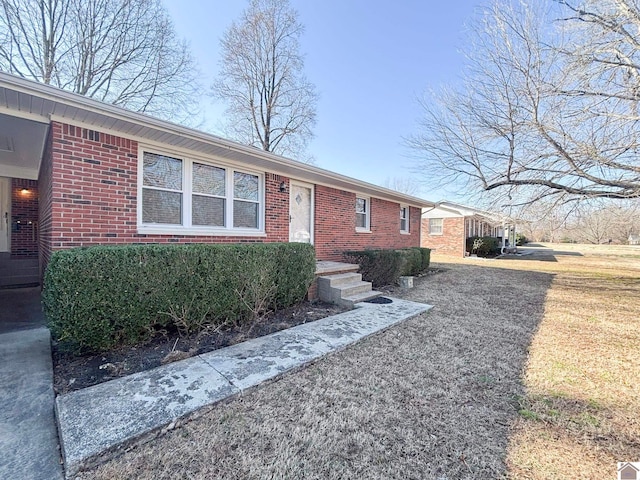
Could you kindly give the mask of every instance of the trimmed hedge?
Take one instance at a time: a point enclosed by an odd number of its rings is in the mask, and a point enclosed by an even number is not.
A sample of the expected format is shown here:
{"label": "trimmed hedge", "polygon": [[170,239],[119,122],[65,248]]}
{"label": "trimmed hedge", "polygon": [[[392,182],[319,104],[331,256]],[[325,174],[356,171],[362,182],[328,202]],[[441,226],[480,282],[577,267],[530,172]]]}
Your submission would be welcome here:
{"label": "trimmed hedge", "polygon": [[148,339],[158,330],[173,325],[185,334],[229,322],[235,324],[255,318],[267,310],[286,307],[302,300],[314,278],[315,268],[315,253],[312,246],[298,243],[195,245],[155,245],[99,246],[58,251],[53,254],[45,273],[42,296],[44,309],[54,338],[71,351],[105,351],[121,345],[132,345]]}
{"label": "trimmed hedge", "polygon": [[406,249],[396,250],[389,249],[373,250],[351,251],[343,253],[347,261],[359,264],[361,273],[365,281],[371,282],[375,288],[380,287],[396,283],[399,277],[405,275],[415,276],[426,271],[429,267],[431,250],[427,248],[414,247]]}
{"label": "trimmed hedge", "polygon": [[479,257],[486,257],[499,254],[501,248],[497,238],[489,236],[480,237],[474,236],[466,239],[466,251],[471,254],[475,254]]}

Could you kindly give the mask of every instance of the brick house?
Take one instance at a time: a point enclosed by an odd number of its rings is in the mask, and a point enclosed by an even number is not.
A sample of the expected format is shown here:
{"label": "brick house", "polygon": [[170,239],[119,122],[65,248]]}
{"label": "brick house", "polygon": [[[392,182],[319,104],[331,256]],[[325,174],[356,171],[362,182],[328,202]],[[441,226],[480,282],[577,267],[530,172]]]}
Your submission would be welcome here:
{"label": "brick house", "polygon": [[475,236],[492,236],[497,238],[501,244],[511,238],[511,244],[515,245],[515,225],[508,218],[503,215],[482,210],[446,201],[441,201],[431,208],[423,209],[421,227],[422,231],[421,246],[431,248],[434,253],[460,257],[466,255],[466,239]]}
{"label": "brick house", "polygon": [[146,243],[185,243],[280,242],[297,241],[314,243],[318,260],[341,260],[344,250],[371,248],[402,248],[420,245],[420,211],[432,203],[194,130],[0,72],[0,205],[3,217],[0,245],[0,258],[36,262],[40,275],[54,250],[101,244]]}

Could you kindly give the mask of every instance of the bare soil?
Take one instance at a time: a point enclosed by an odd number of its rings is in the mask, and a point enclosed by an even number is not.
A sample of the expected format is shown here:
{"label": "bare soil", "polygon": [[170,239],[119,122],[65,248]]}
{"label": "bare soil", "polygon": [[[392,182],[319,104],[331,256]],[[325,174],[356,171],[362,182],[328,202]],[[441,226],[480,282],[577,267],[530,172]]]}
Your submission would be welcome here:
{"label": "bare soil", "polygon": [[61,351],[57,344],[53,344],[54,389],[57,395],[84,388],[127,375],[146,370],[168,363],[229,346],[301,324],[316,320],[345,311],[341,307],[321,302],[304,302],[296,306],[269,313],[255,322],[234,327],[229,326],[218,331],[207,331],[182,337],[177,331],[161,331],[146,343],[141,345],[123,347],[103,354],[77,356]]}

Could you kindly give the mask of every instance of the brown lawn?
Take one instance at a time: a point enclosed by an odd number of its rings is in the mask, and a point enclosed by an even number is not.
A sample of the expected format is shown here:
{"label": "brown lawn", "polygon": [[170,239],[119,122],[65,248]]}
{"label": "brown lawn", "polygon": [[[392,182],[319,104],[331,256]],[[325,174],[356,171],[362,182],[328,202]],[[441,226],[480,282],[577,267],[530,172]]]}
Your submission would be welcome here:
{"label": "brown lawn", "polygon": [[640,461],[640,248],[617,251],[571,248],[561,255],[550,250],[514,260],[433,259],[436,273],[417,280],[414,290],[394,294],[436,305],[432,311],[364,341],[216,407],[202,417],[84,474],[79,478],[120,479],[296,478],[301,479],[381,478],[413,479],[576,478],[615,478],[615,461]]}

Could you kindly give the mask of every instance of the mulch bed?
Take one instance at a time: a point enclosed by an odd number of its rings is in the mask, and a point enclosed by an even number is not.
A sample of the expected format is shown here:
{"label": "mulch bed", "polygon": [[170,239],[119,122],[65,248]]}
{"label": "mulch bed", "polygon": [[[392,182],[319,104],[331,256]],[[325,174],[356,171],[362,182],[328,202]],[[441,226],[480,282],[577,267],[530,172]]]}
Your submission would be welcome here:
{"label": "mulch bed", "polygon": [[57,394],[67,393],[138,372],[154,368],[161,365],[232,345],[301,324],[310,322],[343,312],[344,308],[321,302],[303,302],[302,304],[276,312],[271,312],[253,324],[225,328],[221,331],[180,336],[177,331],[163,331],[144,344],[126,347],[96,355],[75,356],[60,350],[55,341],[52,347],[54,378],[54,389]]}

